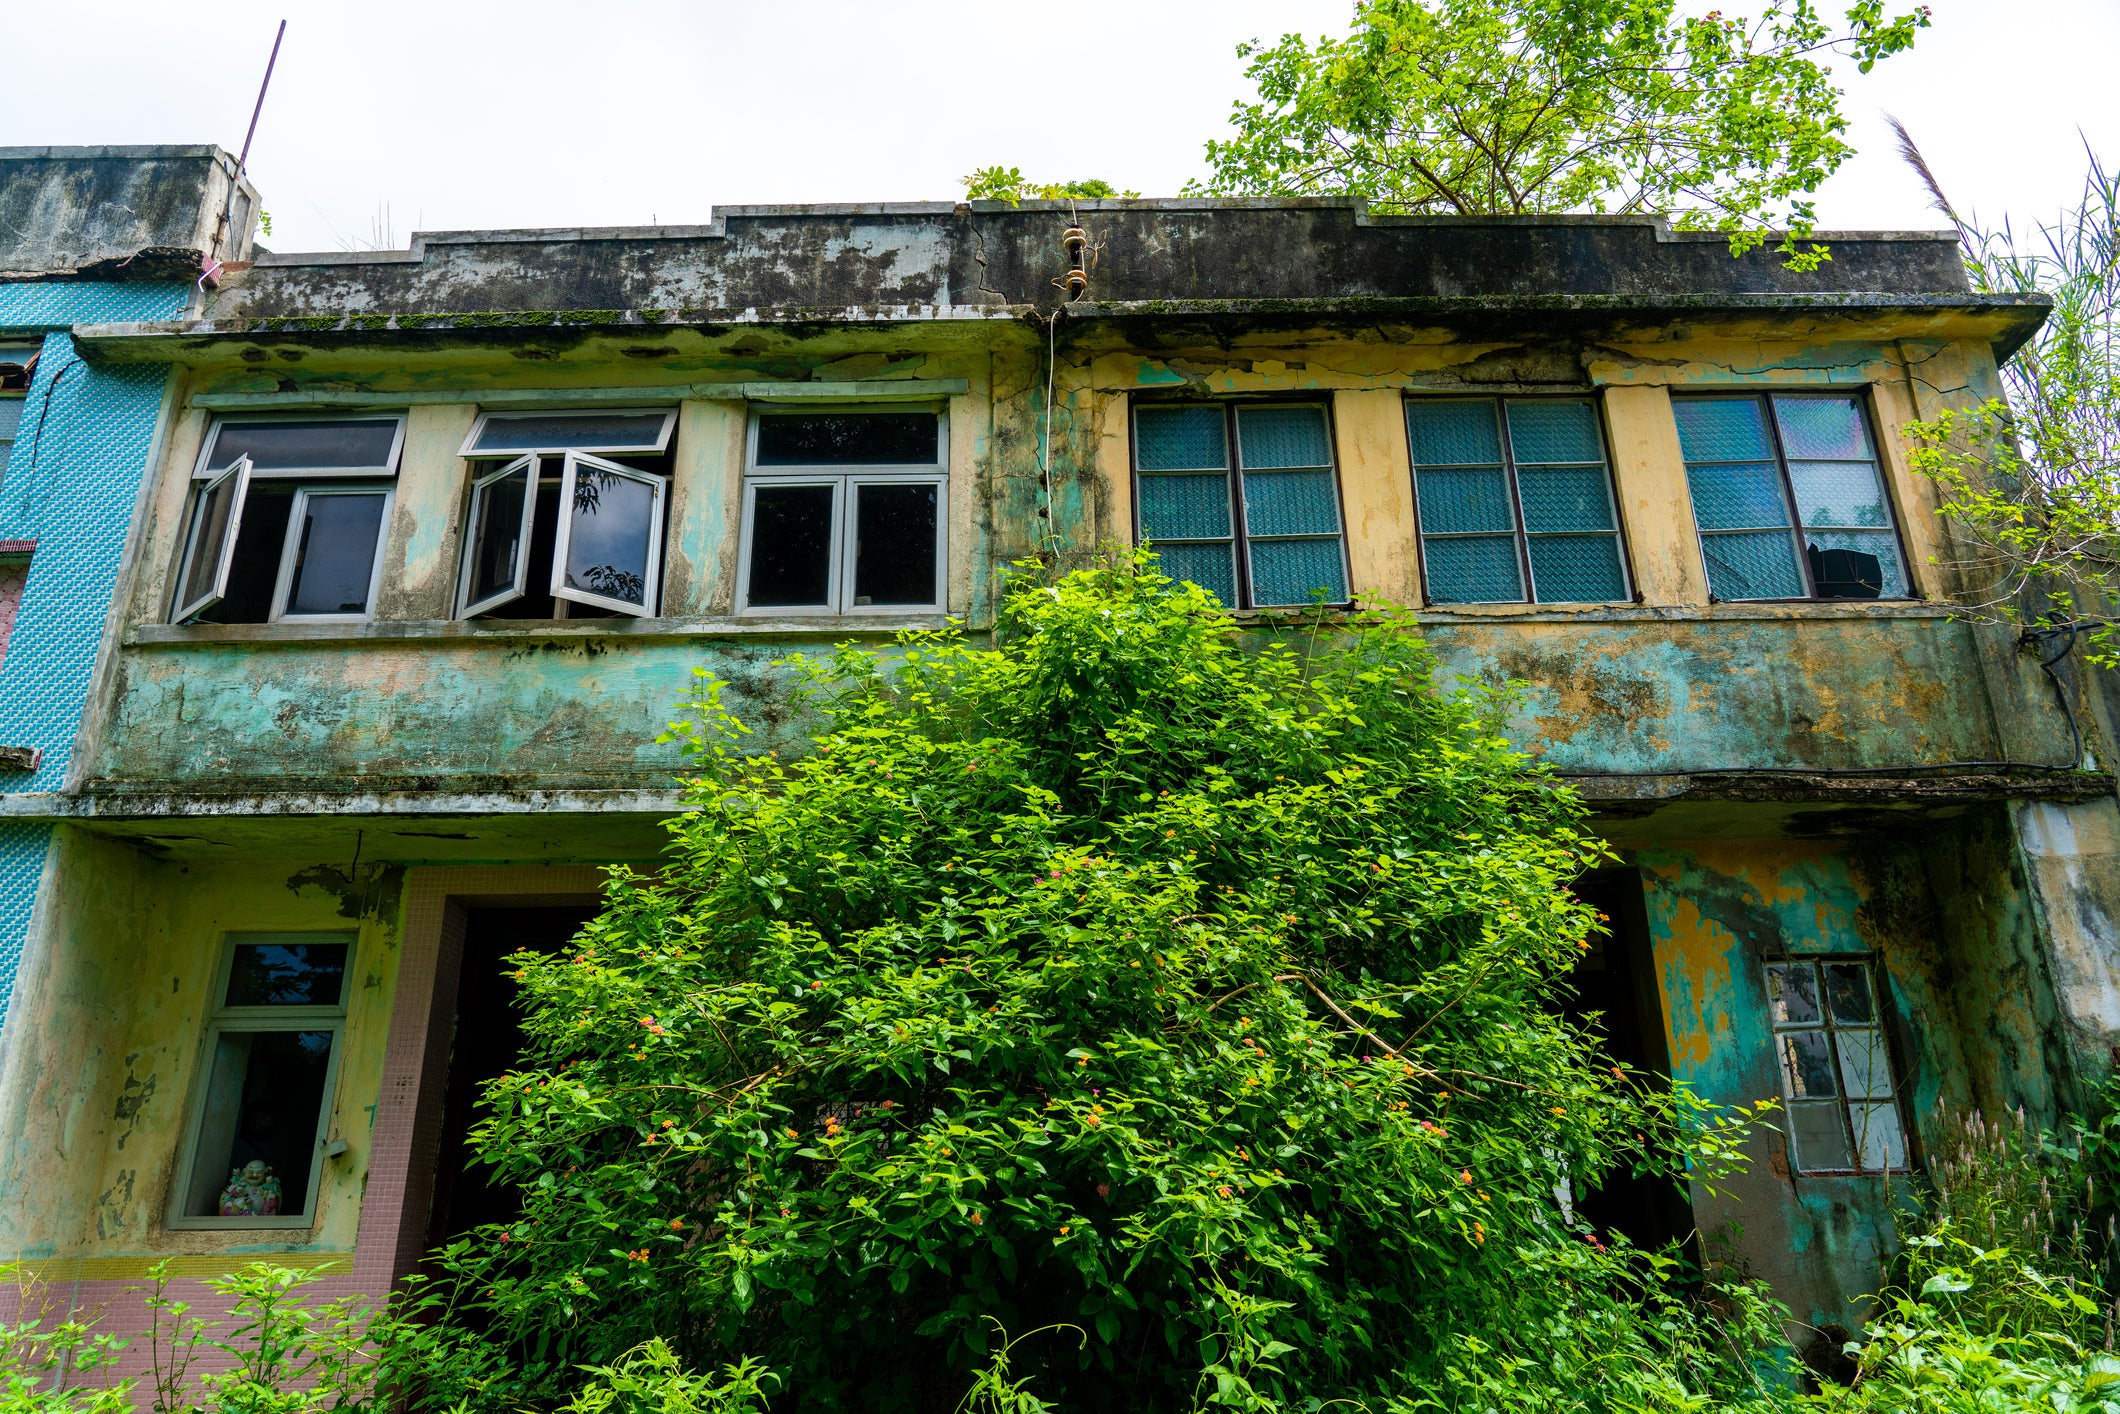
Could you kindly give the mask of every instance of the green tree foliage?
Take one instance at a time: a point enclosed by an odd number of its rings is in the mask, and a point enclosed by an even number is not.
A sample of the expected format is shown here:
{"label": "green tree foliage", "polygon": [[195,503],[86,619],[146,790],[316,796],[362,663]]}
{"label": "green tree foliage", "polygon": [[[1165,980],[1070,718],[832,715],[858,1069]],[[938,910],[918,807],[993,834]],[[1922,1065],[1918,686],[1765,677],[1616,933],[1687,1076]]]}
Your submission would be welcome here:
{"label": "green tree foliage", "polygon": [[1504,696],[1433,688],[1435,664],[1405,620],[1385,615],[1291,643],[1243,641],[1209,595],[1125,556],[1053,583],[1017,582],[992,649],[947,632],[906,636],[889,662],[850,648],[813,673],[825,730],[801,760],[742,753],[710,679],[682,737],[699,771],[660,874],[614,873],[604,913],[561,955],[512,958],[527,1010],[528,1063],[490,1086],[479,1154],[522,1193],[521,1218],[454,1247],[431,1294],[426,1402],[496,1408],[567,1398],[584,1364],[637,1372],[644,1343],[662,1339],[684,1369],[727,1371],[696,1389],[772,1390],[775,1409],[951,1409],[970,1389],[984,1409],[1280,1409],[1346,1397],[1384,1408],[1621,1409],[1758,1391],[1750,1361],[1767,1315],[1752,1291],[1728,1293],[1747,1328],[1733,1337],[1664,1289],[1654,1262],[1568,1218],[1555,1189],[1623,1169],[1661,1170],[1729,1148],[1731,1128],[1619,1071],[1553,1009],[1595,919],[1563,886],[1603,855],[1574,798],[1503,739]]}
{"label": "green tree foliage", "polygon": [[1016,167],[989,166],[977,169],[964,177],[966,200],[996,200],[1015,205],[1027,199],[1044,200],[1119,198],[1138,198],[1138,191],[1121,191],[1102,179],[1039,183],[1028,181]]}
{"label": "green tree foliage", "polygon": [[1216,195],[1364,195],[1381,211],[1455,215],[1670,212],[1682,228],[1730,231],[1736,252],[1759,245],[1769,225],[1788,229],[1781,248],[1795,267],[1813,267],[1822,251],[1796,245],[1813,227],[1809,195],[1852,154],[1827,60],[1842,56],[1862,71],[1907,46],[1928,22],[1926,7],[1888,19],[1881,0],[1857,0],[1836,28],[1807,0],[1769,0],[1754,18],[1679,14],[1674,0],[1362,0],[1348,35],[1242,45],[1259,98],[1234,105],[1235,136],[1207,145],[1212,174],[1198,189]]}

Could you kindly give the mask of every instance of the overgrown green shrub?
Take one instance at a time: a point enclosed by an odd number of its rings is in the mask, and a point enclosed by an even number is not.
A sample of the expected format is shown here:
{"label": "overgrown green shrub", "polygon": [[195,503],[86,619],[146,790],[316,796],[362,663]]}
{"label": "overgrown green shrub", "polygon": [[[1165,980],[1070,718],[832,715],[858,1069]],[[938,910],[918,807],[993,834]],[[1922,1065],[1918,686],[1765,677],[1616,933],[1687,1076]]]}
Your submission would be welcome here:
{"label": "overgrown green shrub", "polygon": [[681,737],[699,772],[661,874],[614,873],[605,911],[563,955],[513,958],[527,1011],[528,1063],[489,1087],[480,1156],[523,1195],[521,1219],[454,1246],[424,1298],[438,1318],[400,1351],[421,1403],[496,1409],[580,1397],[582,1365],[623,1370],[662,1340],[678,1370],[770,1368],[776,1409],[951,1409],[1010,1330],[1012,1377],[986,1390],[1073,1409],[1312,1408],[1336,1399],[1382,1408],[1684,1408],[1760,1397],[1756,1350],[1773,1323],[1752,1293],[1738,1293],[1736,1336],[1661,1288],[1646,1256],[1570,1228],[1554,1192],[1623,1168],[1666,1172],[1731,1151],[1731,1131],[1614,1068],[1554,1008],[1593,920],[1564,885],[1602,855],[1574,799],[1503,738],[1504,696],[1472,683],[1438,691],[1434,663],[1407,620],[1389,613],[1263,643],[1245,641],[1207,594],[1125,556],[1051,584],[1017,582],[990,650],[950,633],[907,635],[892,661],[850,648],[812,673],[826,730],[799,761],[741,754],[710,679]]}

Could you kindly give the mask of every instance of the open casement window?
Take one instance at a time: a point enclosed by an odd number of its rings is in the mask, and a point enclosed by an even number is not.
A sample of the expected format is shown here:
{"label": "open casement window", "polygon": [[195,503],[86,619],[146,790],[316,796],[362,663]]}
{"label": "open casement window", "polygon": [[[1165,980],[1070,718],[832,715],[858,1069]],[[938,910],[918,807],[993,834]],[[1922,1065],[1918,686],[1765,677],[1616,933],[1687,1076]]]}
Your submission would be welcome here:
{"label": "open casement window", "polygon": [[651,616],[658,597],[665,498],[664,478],[572,451],[564,457],[560,493],[560,507],[550,584],[553,597],[625,614]]}
{"label": "open casement window", "polygon": [[742,612],[860,614],[940,611],[945,605],[947,482],[943,417],[935,410],[761,412],[753,420],[745,488],[739,570]]}
{"label": "open casement window", "polygon": [[209,1019],[171,1219],[174,1228],[303,1228],[314,1221],[354,940],[352,933],[230,934],[213,994],[216,1004]]}
{"label": "open casement window", "polygon": [[469,531],[461,578],[459,616],[468,619],[523,597],[529,581],[530,553],[538,476],[538,457],[522,457],[474,477],[468,522]]}
{"label": "open casement window", "polygon": [[1296,606],[1318,602],[1345,602],[1350,594],[1329,418],[1323,405],[1302,403],[1142,404],[1133,409],[1137,532],[1157,551],[1164,574],[1209,589],[1229,608]]}
{"label": "open casement window", "polygon": [[1581,398],[1411,398],[1406,405],[1427,600],[1431,603],[1592,603],[1623,601],[1631,597],[1597,404]]}
{"label": "open casement window", "polygon": [[251,474],[249,459],[241,458],[233,465],[197,486],[187,524],[178,570],[176,597],[170,621],[183,622],[220,603],[226,594],[232,570],[236,539]]}
{"label": "open casement window", "polygon": [[1766,983],[1794,1168],[1806,1173],[1885,1173],[1908,1168],[1908,1153],[1871,959],[1860,957],[1826,956],[1774,961],[1766,965]]}
{"label": "open casement window", "polygon": [[1846,394],[1748,394],[1737,396],[1687,396],[1673,399],[1692,506],[1712,596],[1718,600],[1869,599],[1907,597],[1909,579],[1862,398]]}

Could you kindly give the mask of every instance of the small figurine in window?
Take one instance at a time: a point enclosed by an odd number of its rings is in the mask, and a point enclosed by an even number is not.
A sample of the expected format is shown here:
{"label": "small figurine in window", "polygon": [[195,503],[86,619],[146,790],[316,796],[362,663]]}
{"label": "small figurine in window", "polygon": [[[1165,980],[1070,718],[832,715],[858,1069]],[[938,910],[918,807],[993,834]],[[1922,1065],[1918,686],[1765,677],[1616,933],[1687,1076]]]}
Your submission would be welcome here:
{"label": "small figurine in window", "polygon": [[232,1170],[229,1183],[220,1195],[218,1209],[219,1216],[274,1216],[280,1214],[282,1201],[281,1181],[263,1161],[253,1160],[238,1170]]}

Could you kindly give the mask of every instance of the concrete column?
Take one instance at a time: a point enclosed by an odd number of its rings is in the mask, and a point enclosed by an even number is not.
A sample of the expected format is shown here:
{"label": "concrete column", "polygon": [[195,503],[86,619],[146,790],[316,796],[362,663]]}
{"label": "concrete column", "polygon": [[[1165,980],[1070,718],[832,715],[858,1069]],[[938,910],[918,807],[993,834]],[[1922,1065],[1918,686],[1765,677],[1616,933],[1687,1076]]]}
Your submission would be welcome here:
{"label": "concrete column", "polygon": [[1662,386],[1608,386],[1603,398],[1612,447],[1615,487],[1637,592],[1645,604],[1671,606],[1706,605],[1709,591],[1692,512],[1676,425],[1668,391]]}
{"label": "concrete column", "polygon": [[1421,604],[1418,540],[1410,456],[1401,391],[1394,389],[1337,390],[1332,397],[1353,595],[1368,600],[1385,600],[1410,606]]}
{"label": "concrete column", "polygon": [[2083,802],[2026,801],[2011,807],[2017,847],[2045,954],[2056,1005],[2053,1034],[2065,1054],[2048,1057],[2048,1066],[2063,1084],[2062,1105],[2081,1110],[2092,1105],[2096,1088],[2114,1066],[2116,1046],[2120,1046],[2120,801],[2109,796]]}

